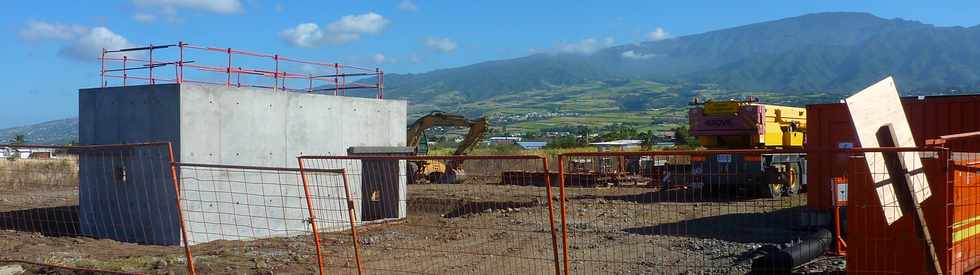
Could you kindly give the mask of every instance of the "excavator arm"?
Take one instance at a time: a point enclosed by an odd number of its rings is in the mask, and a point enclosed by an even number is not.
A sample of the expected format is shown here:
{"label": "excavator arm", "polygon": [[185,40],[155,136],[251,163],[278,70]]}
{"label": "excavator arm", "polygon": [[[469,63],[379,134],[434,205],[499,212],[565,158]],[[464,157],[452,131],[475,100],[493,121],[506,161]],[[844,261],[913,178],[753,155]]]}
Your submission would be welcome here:
{"label": "excavator arm", "polygon": [[479,142],[484,136],[489,126],[485,117],[482,117],[478,119],[470,122],[469,125],[470,130],[469,130],[464,139],[457,147],[453,155],[464,155],[470,150],[476,147]]}
{"label": "excavator arm", "polygon": [[441,112],[433,112],[420,118],[408,127],[406,146],[414,147],[418,146],[425,130],[435,126],[446,127],[468,127],[469,130],[465,138],[455,150],[454,155],[464,155],[478,144],[488,129],[488,124],[485,116],[475,120],[469,120],[460,115]]}
{"label": "excavator arm", "polygon": [[[469,130],[464,139],[458,146],[453,155],[464,155],[477,145],[487,131],[489,126],[485,116],[475,120],[467,120],[464,116],[439,112],[433,112],[420,118],[410,125],[408,129],[406,145],[412,147],[418,147],[424,135],[425,130],[435,126],[448,127],[468,127]],[[447,183],[457,182],[465,177],[465,173],[462,168],[462,160],[449,160],[442,164],[437,161],[424,160],[412,162],[417,166],[415,174],[417,178],[428,178],[430,182]]]}

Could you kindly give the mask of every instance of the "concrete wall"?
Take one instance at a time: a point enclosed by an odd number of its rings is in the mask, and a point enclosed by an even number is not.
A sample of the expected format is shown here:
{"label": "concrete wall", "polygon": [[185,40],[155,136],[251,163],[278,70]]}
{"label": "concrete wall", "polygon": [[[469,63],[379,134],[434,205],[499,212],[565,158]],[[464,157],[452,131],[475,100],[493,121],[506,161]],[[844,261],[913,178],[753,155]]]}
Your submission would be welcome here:
{"label": "concrete wall", "polygon": [[[273,91],[266,89],[181,84],[119,87],[80,90],[80,143],[85,144],[129,143],[153,141],[172,141],[179,162],[282,167],[298,168],[297,155],[344,155],[349,146],[404,146],[407,105],[405,101],[383,100]],[[242,239],[299,233],[309,229],[304,219],[308,215],[298,175],[294,172],[278,172],[253,170],[223,171],[184,167],[181,171],[185,215],[192,243],[197,243],[220,239]],[[337,199],[343,195],[339,179],[322,176],[310,184],[330,187],[311,190],[314,196],[321,228],[337,229],[348,221],[346,211]],[[99,229],[97,225],[107,223],[98,215],[82,220],[82,228],[92,235],[131,241],[140,239],[140,234],[118,234]],[[118,188],[103,182],[83,180],[81,194],[106,194]],[[80,199],[82,216],[110,206],[82,195]],[[357,174],[361,165],[355,161],[320,163],[313,168],[350,168]],[[178,223],[167,218],[161,236],[179,236]],[[361,199],[360,177],[350,176],[352,198]],[[161,197],[171,198],[169,206],[163,199],[157,205],[164,208],[173,208],[173,192],[158,190]],[[399,182],[400,197],[404,197],[405,181],[403,177]],[[163,238],[151,242],[173,244],[173,238]],[[399,205],[398,217],[405,217],[405,205]],[[360,203],[356,203],[357,213],[361,213]],[[100,173],[95,169],[84,173]],[[155,182],[142,184],[157,186]]]}
{"label": "concrete wall", "polygon": [[[80,157],[79,221],[81,232],[86,235],[129,242],[159,244],[176,244],[180,240],[178,219],[176,213],[173,184],[169,175],[169,163],[161,159],[167,152],[165,147],[137,147],[81,152]],[[152,85],[79,90],[79,143],[84,144],[116,144],[176,140],[179,135],[177,85]],[[118,175],[124,169],[126,174],[125,179]]]}

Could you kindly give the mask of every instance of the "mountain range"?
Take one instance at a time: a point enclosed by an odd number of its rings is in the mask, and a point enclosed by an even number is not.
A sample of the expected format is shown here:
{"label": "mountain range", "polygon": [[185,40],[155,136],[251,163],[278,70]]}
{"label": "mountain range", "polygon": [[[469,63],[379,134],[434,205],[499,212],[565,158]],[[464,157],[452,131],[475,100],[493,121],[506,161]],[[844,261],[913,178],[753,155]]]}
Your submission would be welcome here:
{"label": "mountain range", "polygon": [[891,74],[905,91],[927,91],[947,89],[974,89],[980,86],[980,71],[973,69],[980,65],[980,27],[940,27],[909,20],[880,18],[867,13],[831,12],[811,14],[674,38],[616,46],[589,54],[567,53],[542,53],[514,59],[485,62],[457,68],[438,70],[420,74],[391,74],[385,76],[387,92],[420,101],[429,101],[434,95],[453,94],[460,96],[457,100],[480,100],[507,93],[582,83],[595,80],[632,79],[672,82],[712,83],[729,90],[772,90],[787,93],[825,92],[848,93]]}
{"label": "mountain range", "polygon": [[14,139],[16,135],[24,135],[24,139],[26,143],[35,144],[55,144],[59,145],[77,142],[78,136],[78,118],[63,119],[50,121],[36,124],[10,128],[0,129],[0,144],[13,143]]}
{"label": "mountain range", "polygon": [[[625,124],[640,128],[654,129],[683,123],[687,103],[692,97],[719,98],[755,96],[767,103],[801,105],[817,102],[832,102],[889,75],[894,76],[902,92],[907,95],[926,95],[972,92],[980,87],[980,27],[945,27],[901,19],[885,19],[866,13],[830,12],[805,15],[672,38],[614,46],[589,53],[569,53],[556,50],[512,59],[498,60],[416,74],[385,74],[386,97],[409,100],[411,117],[435,110],[489,116],[494,126],[521,131],[541,131],[579,125],[596,126]],[[0,130],[0,134],[16,132],[42,133],[31,126],[27,128]],[[38,124],[42,129],[50,124]]]}
{"label": "mountain range", "polygon": [[485,62],[462,67],[417,74],[391,74],[385,76],[387,94],[416,101],[421,104],[462,103],[487,99],[516,92],[580,84],[592,81],[617,80],[644,80],[671,83],[711,83],[728,90],[765,90],[788,94],[813,93],[847,94],[889,75],[895,76],[902,91],[913,93],[958,89],[975,90],[980,84],[980,45],[980,27],[940,27],[909,20],[880,18],[867,13],[832,12],[806,15],[667,39],[615,46],[589,54],[563,53],[542,53],[514,59]]}

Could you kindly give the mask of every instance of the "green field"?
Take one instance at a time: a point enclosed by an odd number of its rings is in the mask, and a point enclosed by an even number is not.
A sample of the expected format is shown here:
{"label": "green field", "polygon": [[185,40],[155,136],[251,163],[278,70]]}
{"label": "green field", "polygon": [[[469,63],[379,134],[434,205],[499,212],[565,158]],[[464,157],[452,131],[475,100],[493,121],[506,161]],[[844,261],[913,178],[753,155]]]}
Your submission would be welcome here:
{"label": "green field", "polygon": [[[544,89],[505,93],[483,100],[469,102],[457,92],[450,91],[437,98],[417,103],[410,100],[411,119],[416,118],[433,110],[460,113],[471,117],[488,116],[494,129],[510,132],[538,132],[549,129],[582,126],[596,128],[613,125],[620,125],[635,128],[642,131],[651,130],[665,130],[687,123],[686,115],[689,103],[695,96],[707,99],[726,99],[756,96],[764,103],[800,106],[810,103],[836,101],[832,97],[822,93],[789,96],[769,91],[727,91],[708,84],[668,84],[640,80],[618,81],[595,81],[577,85],[551,87]],[[541,117],[519,120],[506,120],[510,116],[534,113],[562,113],[567,115]]]}

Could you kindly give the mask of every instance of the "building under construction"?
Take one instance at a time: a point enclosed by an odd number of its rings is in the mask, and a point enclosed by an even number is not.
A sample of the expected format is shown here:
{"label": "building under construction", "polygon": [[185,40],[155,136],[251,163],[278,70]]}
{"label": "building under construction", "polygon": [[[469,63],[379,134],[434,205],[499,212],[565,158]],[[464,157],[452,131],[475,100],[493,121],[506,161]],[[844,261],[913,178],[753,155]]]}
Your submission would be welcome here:
{"label": "building under construction", "polygon": [[[978,226],[980,163],[980,96],[900,98],[890,78],[873,85],[841,103],[813,104],[804,109],[737,101],[694,106],[691,113],[706,124],[694,134],[704,138],[708,149],[572,152],[549,155],[425,155],[407,145],[406,101],[385,99],[383,70],[177,42],[173,44],[103,51],[99,86],[79,91],[81,146],[1,145],[12,150],[42,149],[66,153],[64,158],[0,161],[0,271],[15,266],[27,272],[223,274],[392,274],[647,274],[651,273],[776,274],[820,272],[866,274],[974,274],[980,265]],[[407,182],[419,172],[418,164],[466,172],[463,179]],[[742,113],[754,118],[736,133],[715,126],[745,122]]]}

